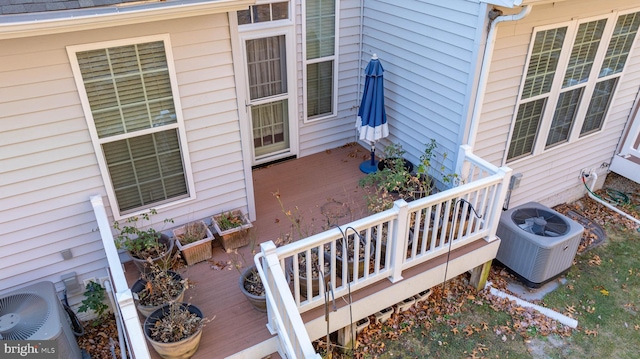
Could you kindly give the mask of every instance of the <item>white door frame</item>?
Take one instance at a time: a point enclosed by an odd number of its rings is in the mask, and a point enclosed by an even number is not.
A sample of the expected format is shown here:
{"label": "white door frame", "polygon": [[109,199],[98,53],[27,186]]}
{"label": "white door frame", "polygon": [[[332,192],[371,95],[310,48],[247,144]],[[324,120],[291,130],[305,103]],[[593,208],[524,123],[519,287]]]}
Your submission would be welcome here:
{"label": "white door frame", "polygon": [[[269,23],[262,23],[257,26],[246,26],[253,29],[249,31],[239,31],[236,11],[228,13],[233,63],[236,88],[237,112],[239,123],[243,161],[243,168],[249,217],[252,221],[256,219],[256,210],[252,171],[252,166],[256,164],[253,146],[253,132],[249,122],[248,110],[248,81],[246,73],[245,52],[244,40],[248,38],[268,37],[277,34],[284,34],[286,38],[287,56],[286,54],[289,100],[289,152],[265,159],[261,163],[298,154],[299,149],[298,128],[298,117],[297,113],[298,103],[296,78],[297,70],[295,39],[295,29],[293,21],[281,21],[279,26],[269,27]],[[293,18],[293,6],[290,6],[289,12]]]}
{"label": "white door frame", "polygon": [[[298,142],[297,89],[296,79],[295,34],[293,24],[286,26],[280,26],[247,31],[241,31],[234,35],[232,30],[232,43],[236,41],[236,46],[232,46],[234,55],[234,59],[239,118],[243,142],[243,150],[249,154],[249,162],[252,166],[292,156],[297,155],[299,146]],[[246,55],[245,40],[285,35],[287,80],[289,130],[289,149],[269,156],[256,157],[253,145],[253,132],[249,122],[250,117],[249,113],[248,78],[246,72]]]}
{"label": "white door frame", "polygon": [[636,146],[636,144],[640,139],[640,102],[637,101],[633,109],[630,119],[632,121],[621,148],[619,155],[625,157],[623,156],[631,155],[640,158],[640,146]]}

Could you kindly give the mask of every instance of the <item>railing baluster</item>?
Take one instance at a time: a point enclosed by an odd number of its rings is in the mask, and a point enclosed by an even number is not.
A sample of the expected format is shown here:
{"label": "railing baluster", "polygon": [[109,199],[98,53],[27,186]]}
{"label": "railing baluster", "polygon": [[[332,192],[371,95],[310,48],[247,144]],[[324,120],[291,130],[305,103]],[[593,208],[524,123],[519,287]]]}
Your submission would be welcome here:
{"label": "railing baluster", "polygon": [[[312,253],[318,251],[318,266],[324,271],[326,263],[330,269],[330,279],[334,296],[347,295],[347,283],[352,292],[387,278],[393,282],[401,281],[403,270],[445,253],[449,246],[456,248],[477,239],[494,240],[495,228],[502,206],[510,172],[508,168],[498,168],[472,154],[469,148],[462,147],[465,152],[461,158],[461,184],[457,187],[408,203],[402,200],[396,201],[392,209],[356,221],[342,227],[345,233],[336,228],[287,245],[274,250],[282,268],[293,276],[293,291],[279,279],[274,281],[273,273],[267,273],[268,287],[275,287],[270,293],[278,297],[269,301],[270,324],[277,325],[277,329],[290,333],[290,343],[285,340],[281,342],[288,355],[310,358],[303,348],[308,347],[304,337],[295,334],[300,328],[296,323],[300,313],[323,305],[326,283],[320,279],[319,295],[313,296],[313,266]],[[306,294],[300,292],[300,273],[306,273]],[[350,242],[354,251],[352,260],[353,266],[349,269],[349,257],[346,249]],[[271,317],[271,311],[280,313],[298,311],[296,314]],[[306,255],[305,267],[299,268],[301,255]],[[361,259],[365,262],[362,270],[358,264]],[[341,275],[340,287],[334,284]],[[340,264],[343,270],[339,276],[337,268]],[[342,253],[340,260],[336,256],[339,249]],[[330,254],[326,259],[323,254],[325,250]],[[269,272],[277,269],[264,267]],[[476,218],[476,212],[483,217]],[[362,234],[362,241],[356,233]],[[308,297],[302,301],[304,294]],[[410,238],[410,230],[414,233]],[[364,252],[360,254],[363,245]]]}

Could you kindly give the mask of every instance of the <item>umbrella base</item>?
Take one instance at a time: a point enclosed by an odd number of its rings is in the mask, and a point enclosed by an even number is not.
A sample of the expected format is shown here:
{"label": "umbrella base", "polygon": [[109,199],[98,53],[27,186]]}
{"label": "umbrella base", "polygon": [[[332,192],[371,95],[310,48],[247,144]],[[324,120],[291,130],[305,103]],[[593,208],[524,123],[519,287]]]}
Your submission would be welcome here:
{"label": "umbrella base", "polygon": [[362,162],[359,167],[361,171],[362,172],[367,174],[370,173],[377,171],[377,166],[379,161],[375,160],[377,161],[365,160],[367,161]]}

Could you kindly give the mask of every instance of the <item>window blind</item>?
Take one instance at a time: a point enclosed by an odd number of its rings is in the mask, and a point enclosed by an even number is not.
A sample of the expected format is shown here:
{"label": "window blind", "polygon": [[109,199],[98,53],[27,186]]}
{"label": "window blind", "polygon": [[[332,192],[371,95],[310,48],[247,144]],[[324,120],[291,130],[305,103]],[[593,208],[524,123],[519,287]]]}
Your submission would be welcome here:
{"label": "window blind", "polygon": [[335,0],[310,0],[305,3],[306,9],[306,52],[307,60],[330,56],[334,55],[335,47]]}
{"label": "window blind", "polygon": [[553,79],[557,68],[562,46],[567,29],[567,27],[560,28],[539,32],[536,34],[528,68],[525,82],[522,93],[521,98],[525,99],[547,93],[550,91]]}
{"label": "window blind", "polygon": [[[158,41],[80,52],[76,54],[96,130],[120,212],[125,213],[170,199],[186,197],[188,193],[178,130],[171,83],[163,41]],[[137,131],[153,129],[151,134],[140,135]],[[110,138],[116,135],[121,135],[117,141]]]}
{"label": "window blind", "polygon": [[509,160],[518,158],[532,153],[544,109],[546,102],[546,98],[537,100],[526,103],[520,105],[517,116],[512,137],[507,156]]}

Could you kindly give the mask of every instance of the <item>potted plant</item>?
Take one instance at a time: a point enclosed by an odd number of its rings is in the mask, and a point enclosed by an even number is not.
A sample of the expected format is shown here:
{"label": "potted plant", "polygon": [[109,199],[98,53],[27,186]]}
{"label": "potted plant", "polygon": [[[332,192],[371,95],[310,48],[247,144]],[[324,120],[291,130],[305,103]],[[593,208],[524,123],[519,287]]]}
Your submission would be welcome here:
{"label": "potted plant", "polygon": [[[313,248],[310,252],[310,258],[307,258],[307,252],[298,253],[298,277],[300,294],[306,298],[308,295],[308,288],[307,265],[309,265],[311,270],[311,295],[316,296],[320,293],[320,285],[325,286],[330,279],[330,257],[323,254],[323,265],[321,266],[317,248]],[[288,272],[292,277],[294,273],[293,262],[293,257],[289,257]],[[322,276],[322,282],[320,279]]]}
{"label": "potted plant", "polygon": [[228,251],[245,246],[249,244],[249,237],[248,233],[252,225],[247,216],[239,210],[234,210],[221,213],[212,217],[212,223],[219,239],[224,249]]}
{"label": "potted plant", "polygon": [[239,286],[242,292],[255,310],[262,312],[267,312],[265,289],[257,269],[255,265],[251,265],[243,270],[239,279]]}
{"label": "potted plant", "polygon": [[157,265],[150,265],[150,272],[142,274],[140,279],[135,282],[131,289],[136,301],[136,306],[140,313],[147,317],[153,312],[163,306],[172,301],[179,302],[183,300],[185,291],[188,287],[188,281],[176,272],[169,270],[165,270]]}
{"label": "potted plant", "polygon": [[[154,263],[167,266],[171,261],[170,257],[172,253],[174,245],[174,241],[168,236],[150,227],[147,229],[142,229],[142,221],[150,221],[152,215],[158,214],[155,209],[151,209],[147,212],[143,213],[139,216],[134,216],[127,218],[122,226],[117,220],[113,224],[113,228],[120,232],[116,237],[116,244],[117,248],[127,250],[137,268],[140,272],[145,273],[149,271],[150,263]],[[170,219],[165,219],[163,223],[174,222]]]}
{"label": "potted plant", "polygon": [[213,236],[207,225],[202,221],[194,221],[186,224],[173,230],[174,237],[176,238],[176,244],[187,264],[190,265],[204,261],[212,257],[211,244]]}
{"label": "potted plant", "polygon": [[147,339],[162,358],[169,359],[188,358],[192,357],[198,348],[205,320],[202,311],[197,307],[187,303],[175,302],[171,302],[150,314],[146,319],[143,326],[144,332]]}
{"label": "potted plant", "polygon": [[[346,245],[343,238],[338,239],[336,246],[336,266],[337,276],[342,279],[343,275],[343,268],[345,268],[344,262],[346,261],[347,279],[350,281],[354,279],[354,267],[357,257],[357,278],[363,277],[364,273],[365,256],[366,254],[367,248],[362,232],[358,237],[350,233],[347,237]],[[375,249],[374,242],[371,242],[368,249],[370,258],[374,258],[375,254]],[[359,242],[358,253],[356,253],[355,245],[356,237]]]}
{"label": "potted plant", "polygon": [[[433,138],[425,145],[425,149],[419,158],[420,162],[415,172],[414,167],[410,162],[403,158],[405,152],[400,144],[392,144],[386,147],[384,153],[384,159],[380,161],[379,170],[368,174],[360,180],[360,186],[371,189],[366,199],[368,208],[372,213],[378,213],[392,207],[394,201],[401,198],[407,201],[411,201],[428,196],[435,190],[435,182],[433,175],[429,172],[434,171],[434,159],[437,143]],[[447,184],[451,183],[457,178],[457,174],[444,174],[446,167],[442,164],[435,170],[439,173],[442,183]],[[446,159],[448,154],[444,153],[440,162]]]}
{"label": "potted plant", "polygon": [[[243,254],[236,249],[229,252],[231,256],[231,262],[236,269],[240,274],[238,281],[240,289],[254,309],[261,312],[267,312],[265,287],[264,286],[255,264],[247,266],[247,264]],[[250,243],[252,247],[251,254],[255,254],[253,246],[256,244],[257,231],[254,226],[249,233],[250,239]],[[276,247],[290,242],[290,237],[281,237],[275,240]],[[288,272],[287,274],[287,282],[289,281]]]}

